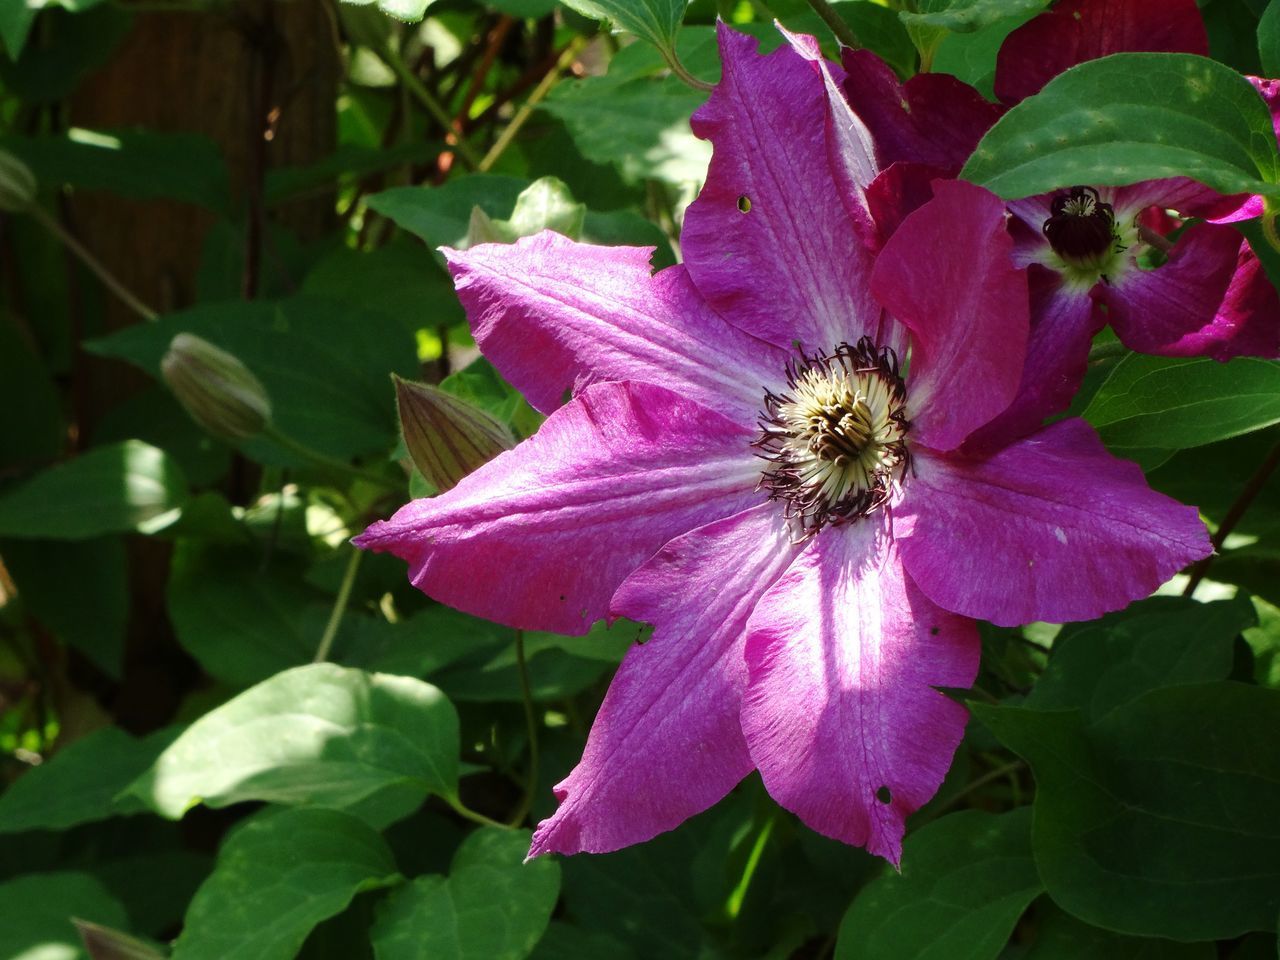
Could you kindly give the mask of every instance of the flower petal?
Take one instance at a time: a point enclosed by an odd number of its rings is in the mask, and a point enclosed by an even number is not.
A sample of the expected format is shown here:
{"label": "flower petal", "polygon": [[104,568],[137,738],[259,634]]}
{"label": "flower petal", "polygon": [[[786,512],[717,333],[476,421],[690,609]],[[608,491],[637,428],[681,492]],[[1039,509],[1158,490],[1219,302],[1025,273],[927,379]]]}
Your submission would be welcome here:
{"label": "flower petal", "polygon": [[756,53],[757,42],[720,24],[719,35],[723,65],[722,79],[708,101],[693,116],[694,133],[712,142],[714,149],[705,187],[686,212],[680,243],[691,279],[710,305],[739,328],[787,349],[798,338],[807,350],[828,350],[836,344],[876,332],[881,312],[866,289],[871,257],[844,206],[827,150],[827,100],[820,70],[788,44],[764,58]]}
{"label": "flower petal", "polygon": [[1207,35],[1195,0],[1063,0],[1012,32],[1005,40],[998,53],[994,89],[999,100],[1011,105],[1039,91],[1048,81],[1070,67],[1097,58],[1123,52],[1180,52],[1209,55]]}
{"label": "flower petal", "polygon": [[410,502],[387,521],[376,522],[354,541],[359,547],[394,553],[409,563],[412,582],[425,593],[460,610],[518,628],[582,634],[605,613],[616,586],[674,536],[757,504],[759,467],[749,448],[753,431],[659,386],[625,382],[595,384],[547,419],[538,433],[467,477],[445,495]]}
{"label": "flower petal", "polygon": [[1003,113],[1003,108],[986,100],[976,89],[948,74],[920,73],[901,85],[891,68],[871,51],[843,49],[841,61],[847,75],[842,88],[852,108],[871,133],[879,166],[885,168],[896,162],[915,162],[939,168],[955,176],[986,132]]}
{"label": "flower petal", "polygon": [[1022,373],[1028,335],[1028,296],[1026,272],[1015,268],[1010,259],[1012,244],[1004,224],[1004,204],[992,193],[962,181],[934,181],[934,198],[905,219],[880,253],[871,281],[872,290],[886,308],[911,330],[913,342],[908,387],[908,412],[915,441],[942,451],[957,448],[968,435],[1006,409],[1016,394]]}
{"label": "flower petal", "polygon": [[980,646],[974,622],[937,609],[908,578],[883,527],[868,521],[827,530],[811,540],[802,555],[760,601],[748,624],[746,656],[750,674],[741,720],[752,757],[771,796],[817,831],[898,863],[905,818],[936,793],[963,733],[966,711],[931,687],[968,687],[977,673]]}
{"label": "flower petal", "polygon": [[895,509],[895,526],[905,567],[919,587],[943,608],[1008,627],[1039,620],[1054,622],[1092,619],[1145,596],[1186,565],[1209,554],[1212,546],[1196,511],[1150,489],[1137,465],[1111,456],[1084,420],[1062,420],[984,460],[917,455],[902,501]]}
{"label": "flower petal", "polygon": [[1094,296],[1107,307],[1111,325],[1125,345],[1140,352],[1170,356],[1210,356],[1220,360],[1243,355],[1276,356],[1280,343],[1280,303],[1257,263],[1255,255],[1232,227],[1197,223],[1180,236],[1167,262],[1154,270],[1129,270],[1112,284],[1095,287]]}
{"label": "flower petal", "polygon": [[754,418],[765,383],[772,383],[788,357],[777,349],[729,325],[703,302],[681,265],[650,275],[650,248],[607,247],[576,243],[550,230],[511,244],[484,244],[465,251],[443,250],[482,352],[537,409],[547,413],[559,406],[567,389],[579,392],[593,381],[635,380],[658,384],[725,414]]}
{"label": "flower petal", "polygon": [[758,600],[786,568],[800,548],[790,543],[787,526],[777,505],[768,502],[674,539],[624,582],[612,600],[612,612],[656,625],[652,639],[629,650],[597,715],[581,762],[554,790],[561,804],[553,816],[540,824],[533,837],[531,856],[547,853],[605,852],[650,839],[716,803],[753,768],[739,725],[739,705],[747,674],[743,653],[746,623]]}
{"label": "flower petal", "polygon": [[905,161],[897,161],[882,171],[871,184],[867,191],[868,207],[881,237],[886,241],[907,216],[933,198],[933,182],[938,179],[947,179],[947,172],[937,167]]}
{"label": "flower petal", "polygon": [[963,447],[967,453],[990,452],[1036,430],[1046,418],[1068,408],[1085,376],[1092,339],[1105,324],[1106,317],[1088,291],[1077,285],[1065,284],[1059,274],[1038,264],[1031,264],[1028,269],[1031,310],[1031,330],[1022,377],[1017,396],[1004,412],[970,436]]}

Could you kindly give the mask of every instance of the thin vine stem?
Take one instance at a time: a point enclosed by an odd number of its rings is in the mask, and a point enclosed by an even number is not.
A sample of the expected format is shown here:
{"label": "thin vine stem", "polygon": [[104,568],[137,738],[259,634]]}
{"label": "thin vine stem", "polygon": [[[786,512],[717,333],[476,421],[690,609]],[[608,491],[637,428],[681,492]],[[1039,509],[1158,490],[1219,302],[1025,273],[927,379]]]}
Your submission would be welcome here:
{"label": "thin vine stem", "polygon": [[117,278],[82,244],[52,216],[37,204],[33,204],[25,210],[74,255],[124,304],[146,321],[154,321],[159,314],[144,303]]}
{"label": "thin vine stem", "polygon": [[464,819],[481,825],[495,827],[506,830],[513,829],[510,825],[490,818],[465,806],[457,796],[450,795],[443,798],[452,810]]}
{"label": "thin vine stem", "polygon": [[468,167],[473,170],[479,168],[480,158],[450,114],[436,97],[413,72],[400,56],[389,47],[383,47],[379,52],[381,58],[394,73],[408,92],[443,128],[447,133],[452,134],[454,142],[450,144]]}
{"label": "thin vine stem", "polygon": [[672,72],[675,76],[687,85],[696,90],[707,92],[714,90],[716,86],[691,74],[679,59],[674,48],[663,48],[663,56]]}
{"label": "thin vine stem", "polygon": [[539,82],[485,155],[476,166],[477,172],[488,172],[510,145],[520,130],[529,119],[537,105],[560,79],[561,72],[569,67],[588,41],[585,37],[577,37],[567,45],[553,67]]}
{"label": "thin vine stem", "polygon": [[1213,553],[1198,562],[1190,572],[1188,581],[1182,596],[1191,597],[1203,579],[1226,539],[1238,524],[1280,464],[1280,443],[1276,443],[1262,461],[1230,507],[1212,538]]}
{"label": "thin vine stem", "polygon": [[529,760],[523,796],[520,805],[509,821],[509,825],[513,827],[520,825],[528,815],[537,786],[540,759],[536,717],[527,663],[524,631],[517,629],[515,643],[516,658],[529,746]]}
{"label": "thin vine stem", "polygon": [[353,548],[328,620],[313,659],[314,664],[328,660],[334,640],[348,604],[363,554],[362,550]]}
{"label": "thin vine stem", "polygon": [[262,435],[284,448],[315,465],[341,474],[352,480],[359,479],[383,487],[387,486],[387,479],[379,474],[356,467],[314,449],[284,434],[274,427],[269,425]]}
{"label": "thin vine stem", "polygon": [[807,0],[810,6],[824,22],[843,46],[853,49],[862,49],[862,44],[850,26],[840,17],[826,0]]}

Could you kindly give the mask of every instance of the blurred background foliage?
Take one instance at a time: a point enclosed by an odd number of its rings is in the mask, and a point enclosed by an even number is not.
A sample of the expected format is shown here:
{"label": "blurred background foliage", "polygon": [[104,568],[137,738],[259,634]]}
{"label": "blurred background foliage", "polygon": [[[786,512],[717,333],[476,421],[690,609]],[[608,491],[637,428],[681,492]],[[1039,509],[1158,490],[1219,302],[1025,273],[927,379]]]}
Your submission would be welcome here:
{"label": "blurred background foliage", "polygon": [[[829,29],[800,0],[608,0],[388,0],[360,7],[323,0],[8,0],[0,5],[0,147],[27,164],[39,185],[35,205],[0,219],[0,958],[476,958],[1274,958],[1280,898],[1280,705],[1280,491],[1262,489],[1193,600],[1159,596],[1092,624],[986,630],[974,721],[939,796],[912,820],[900,876],[872,857],[812,834],[774,806],[754,775],[716,808],[656,841],[612,855],[522,863],[530,826],[553,809],[552,787],[573,767],[614,666],[644,629],[625,623],[578,638],[506,630],[436,605],[409,587],[399,560],[356,554],[347,539],[409,498],[431,493],[458,472],[412,455],[412,431],[461,408],[498,446],[531,434],[540,419],[476,352],[436,246],[512,240],[548,227],[587,241],[654,246],[657,266],[677,260],[681,214],[700,186],[710,151],[687,127],[706,85],[717,78],[716,16],[776,47],[773,17],[834,47]],[[1112,358],[1097,362],[1079,403],[1115,451],[1141,460],[1156,487],[1195,504],[1216,527],[1278,439],[1280,385],[1274,363]],[[833,9],[905,78],[925,61],[989,91],[1002,38],[1045,5],[1037,0],[925,0],[906,9],[846,0]],[[270,400],[270,429],[244,435],[189,416],[163,381],[162,360],[182,332],[233,355]],[[1259,0],[1210,0],[1202,5],[1216,58],[1243,72],[1259,72]],[[1190,389],[1216,400],[1190,423],[1170,398]],[[437,387],[401,394],[402,440],[393,375]],[[1164,386],[1145,398],[1128,389],[1136,378]]]}

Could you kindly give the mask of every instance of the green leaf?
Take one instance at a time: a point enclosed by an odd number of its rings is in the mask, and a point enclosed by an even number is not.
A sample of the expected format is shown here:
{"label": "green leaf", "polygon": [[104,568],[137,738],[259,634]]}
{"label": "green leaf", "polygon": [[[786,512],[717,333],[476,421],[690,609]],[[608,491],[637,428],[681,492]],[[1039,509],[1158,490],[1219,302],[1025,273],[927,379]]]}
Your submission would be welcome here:
{"label": "green leaf", "polygon": [[925,957],[952,960],[995,960],[1021,914],[1042,889],[1031,855],[1031,814],[1025,806],[999,816],[976,811],[953,813],[910,834],[904,844],[901,873],[887,872],[858,894],[841,924],[836,947],[836,960],[908,960]]}
{"label": "green leaf", "polygon": [[83,189],[108,191],[132,199],[162,198],[189,203],[228,216],[232,210],[229,174],[218,146],[205,136],[188,133],[167,133],[139,130],[91,130],[74,127],[64,134],[30,138],[12,136],[0,137],[0,146],[15,154],[30,166],[40,184],[51,186],[64,184]]}
{"label": "green leaf", "polygon": [[661,50],[674,50],[676,34],[684,16],[688,0],[565,0],[565,5],[585,16],[598,20],[609,20],[618,28],[645,39]]}
{"label": "green leaf", "polygon": [[158,813],[176,820],[198,802],[216,808],[248,800],[342,808],[351,807],[388,788],[403,785],[417,789],[424,798],[429,792],[452,797],[457,789],[459,743],[458,722],[453,706],[434,686],[412,678],[368,673],[324,663],[290,669],[252,688],[195,721],[128,790]]}
{"label": "green leaf", "polygon": [[659,179],[675,185],[701,184],[711,155],[710,143],[695,138],[689,127],[690,115],[707,97],[670,77],[660,78],[654,75],[664,69],[664,62],[650,48],[634,44],[616,54],[605,75],[557,86],[539,107],[563,121],[580,153],[595,163],[614,165],[626,181],[640,182],[646,179]]}
{"label": "green leaf", "polygon": [[198,890],[186,914],[182,933],[174,945],[173,960],[293,960],[313,926],[343,911],[357,893],[394,884],[399,878],[390,852],[379,834],[354,817],[331,810],[305,808],[269,811],[242,824],[223,842],[214,872]]}
{"label": "green leaf", "polygon": [[938,45],[931,66],[933,72],[951,74],[975,87],[988,99],[995,100],[994,81],[998,51],[1009,34],[1034,16],[1034,12],[995,21],[972,32],[947,34]]}
{"label": "green leaf", "polygon": [[0,796],[0,833],[14,833],[36,829],[57,830],[145,809],[134,797],[116,797],[153,764],[156,758],[177,736],[177,728],[167,728],[139,740],[113,725],[94,732],[73,743],[15,781]]}
{"label": "green leaf", "polygon": [[[0,548],[8,571],[19,592],[24,610],[66,643],[74,647],[112,678],[119,679],[129,610],[128,565],[124,541],[117,537],[77,541],[7,540]],[[75,579],[76,603],[67,603],[68,571],[93,571],[93,575]]]}
{"label": "green leaf", "polygon": [[1080,64],[1055,77],[1041,92],[1014,107],[985,135],[960,175],[1007,198],[1028,196],[1071,184],[1117,185],[1165,177],[1188,176],[1227,194],[1246,192],[1280,195],[1280,158],[1269,110],[1251,85],[1238,73],[1209,59],[1187,54],[1157,53],[1122,53]]}
{"label": "green leaf", "polygon": [[1049,908],[1048,915],[1039,924],[1036,938],[1023,960],[1135,960],[1214,960],[1218,952],[1212,943],[1178,943],[1163,939],[1130,937],[1090,926],[1059,910]]}
{"label": "green leaf", "polygon": [[97,880],[87,874],[71,872],[55,872],[22,876],[0,884],[0,947],[6,960],[81,960],[88,957],[73,923],[73,918],[85,919],[115,927],[126,926],[127,920],[123,909]]}
{"label": "green leaf", "polygon": [[25,46],[31,26],[38,12],[37,8],[25,2],[10,2],[0,5],[0,36],[11,60],[17,60]]}
{"label": "green leaf", "polygon": [[1257,31],[1257,43],[1264,77],[1280,77],[1280,5],[1269,3],[1258,24]]}
{"label": "green leaf", "polygon": [[261,549],[225,549],[195,539],[179,541],[173,558],[167,590],[167,609],[179,643],[200,662],[208,673],[231,686],[244,687],[261,681],[281,671],[311,661],[331,599],[304,584],[301,571],[285,557],[276,556],[266,570],[261,569]]}
{"label": "green leaf", "polygon": [[1131,353],[1119,362],[1084,412],[1084,417],[1097,428],[1104,442],[1111,448],[1157,448],[1173,450],[1199,446],[1257,430],[1280,421],[1280,363],[1243,357],[1225,364],[1205,358],[1165,358]]}
{"label": "green leaf", "polygon": [[393,188],[370,196],[367,201],[369,208],[390,219],[403,229],[420,237],[432,249],[440,246],[465,247],[473,207],[479,206],[490,217],[505,217],[512,209],[520,193],[527,185],[527,181],[505,176],[473,174],[448,181],[440,187],[413,186]]}
{"label": "green leaf", "polygon": [[1028,761],[1035,775],[1033,850],[1044,887],[1060,907],[1092,925],[1127,934],[1197,940],[1229,938],[1254,930],[1274,930],[1280,903],[1280,836],[1275,829],[1275,811],[1280,808],[1280,754],[1273,739],[1280,722],[1280,692],[1232,682],[1159,688],[1114,709],[1090,727],[1077,711],[1046,711],[970,703],[973,713],[1007,746]]}
{"label": "green leaf", "polygon": [[523,864],[531,838],[527,832],[484,827],[470,834],[456,853],[448,877],[425,875],[393,893],[382,905],[370,935],[377,960],[520,960],[528,955],[544,933],[559,895],[560,869],[556,862],[545,857]]}
{"label": "green leaf", "polygon": [[[230,302],[206,305],[164,318],[155,323],[130,327],[88,345],[92,352],[133,362],[158,378],[160,360],[179,331],[197,334],[239,358],[262,382],[271,398],[274,426],[292,439],[333,457],[348,457],[387,451],[393,446],[397,432],[390,372],[412,377],[418,368],[413,336],[401,321],[380,312],[366,312],[340,302],[301,296],[278,301]],[[261,436],[241,443],[241,449],[256,460],[287,466],[306,465],[302,459]]]}
{"label": "green leaf", "polygon": [[[398,20],[409,22],[415,22],[423,19],[424,15],[433,0],[376,0],[377,9]],[[373,4],[375,0],[342,0],[352,6],[366,6]]]}
{"label": "green leaf", "polygon": [[429,252],[414,240],[399,234],[391,243],[371,251],[338,248],[317,262],[303,281],[302,292],[367,310],[377,310],[394,318],[410,330],[437,329],[463,323],[465,317],[451,282],[442,270],[437,269]]}
{"label": "green leaf", "polygon": [[550,229],[576,240],[581,237],[586,211],[585,205],[575,202],[567,186],[559,178],[547,176],[536,180],[519,194],[510,218],[506,220],[493,219],[480,207],[473,208],[468,244],[487,242],[512,242],[519,238],[533,235],[545,229]]}
{"label": "green leaf", "polygon": [[1033,15],[1045,7],[1048,0],[923,0],[917,4],[917,12],[901,11],[898,16],[910,28],[928,27],[963,33],[971,32],[1009,17]]}
{"label": "green leaf", "polygon": [[23,484],[0,495],[0,536],[81,541],[105,534],[135,530],[151,534],[174,522],[188,497],[187,483],[176,463],[162,450],[136,440],[98,447],[74,459],[46,469]]}
{"label": "green leaf", "polygon": [[1242,597],[1202,604],[1182,597],[1154,597],[1094,622],[1066,625],[1054,640],[1053,653],[1044,672],[1024,702],[1026,706],[1043,710],[1079,708],[1088,720],[1096,720],[1115,707],[1155,688],[1227,679],[1232,669],[1234,640],[1258,619],[1247,597]]}

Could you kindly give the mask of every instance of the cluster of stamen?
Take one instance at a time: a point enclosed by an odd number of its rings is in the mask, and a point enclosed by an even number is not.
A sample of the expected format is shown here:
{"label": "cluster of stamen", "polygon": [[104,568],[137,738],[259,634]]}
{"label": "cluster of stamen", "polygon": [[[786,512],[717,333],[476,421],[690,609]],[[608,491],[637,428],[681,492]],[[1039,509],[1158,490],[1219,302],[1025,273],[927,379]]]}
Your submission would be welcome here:
{"label": "cluster of stamen", "polygon": [[1050,216],[1044,221],[1042,229],[1052,248],[1068,265],[1083,269],[1103,268],[1112,256],[1124,248],[1120,241],[1112,205],[1103,201],[1095,187],[1076,186],[1054,196],[1050,205]]}
{"label": "cluster of stamen", "polygon": [[771,498],[785,502],[786,517],[797,523],[803,536],[811,536],[826,525],[852,522],[881,507],[889,498],[911,460],[905,440],[909,425],[904,413],[905,389],[896,354],[889,348],[878,348],[870,338],[863,338],[857,345],[841,344],[830,354],[804,355],[787,366],[787,391],[781,394],[766,391],[760,419],[761,434],[754,444],[769,463],[760,482]]}

